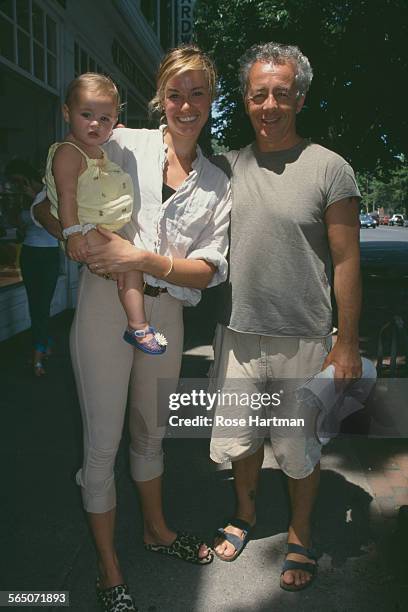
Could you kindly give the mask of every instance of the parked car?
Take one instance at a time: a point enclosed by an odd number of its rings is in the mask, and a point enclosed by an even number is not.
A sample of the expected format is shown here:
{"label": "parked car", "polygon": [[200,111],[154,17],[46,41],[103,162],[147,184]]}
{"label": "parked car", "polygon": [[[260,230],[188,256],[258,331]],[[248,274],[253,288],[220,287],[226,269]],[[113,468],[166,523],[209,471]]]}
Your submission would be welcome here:
{"label": "parked car", "polygon": [[389,215],[385,215],[381,217],[380,216],[379,223],[382,225],[386,225],[388,226],[390,218],[390,216]]}
{"label": "parked car", "polygon": [[405,226],[405,218],[403,214],[394,214],[389,221],[389,225],[394,226],[394,225],[403,226],[401,227]]}
{"label": "parked car", "polygon": [[371,212],[369,213],[368,213],[375,221],[378,227],[380,221],[379,216],[380,215],[376,212]]}
{"label": "parked car", "polygon": [[376,229],[377,225],[376,221],[370,216],[372,215],[364,214],[360,214],[360,228],[371,228]]}

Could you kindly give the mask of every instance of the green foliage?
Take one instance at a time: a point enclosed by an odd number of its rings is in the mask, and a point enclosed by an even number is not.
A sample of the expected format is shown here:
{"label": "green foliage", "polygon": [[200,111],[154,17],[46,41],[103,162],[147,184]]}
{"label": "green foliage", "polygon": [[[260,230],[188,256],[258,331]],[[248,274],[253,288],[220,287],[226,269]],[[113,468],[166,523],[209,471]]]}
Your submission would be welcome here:
{"label": "green foliage", "polygon": [[245,114],[238,83],[238,58],[253,44],[274,40],[298,45],[309,58],[315,74],[305,107],[299,115],[299,132],[317,142],[338,152],[351,161],[355,168],[373,171],[380,160],[382,167],[394,166],[396,154],[407,153],[408,139],[408,120],[405,109],[403,80],[407,70],[408,0],[233,0],[197,0],[195,30],[197,43],[212,55],[216,61],[220,77],[219,113],[214,122],[214,128],[221,145],[238,148],[253,140],[253,133]]}
{"label": "green foliage", "polygon": [[378,166],[373,173],[367,172],[357,172],[357,179],[362,196],[362,201],[364,206],[369,211],[377,210],[384,207],[385,213],[398,212],[408,214],[408,164],[403,160],[396,162],[395,167],[386,172]]}

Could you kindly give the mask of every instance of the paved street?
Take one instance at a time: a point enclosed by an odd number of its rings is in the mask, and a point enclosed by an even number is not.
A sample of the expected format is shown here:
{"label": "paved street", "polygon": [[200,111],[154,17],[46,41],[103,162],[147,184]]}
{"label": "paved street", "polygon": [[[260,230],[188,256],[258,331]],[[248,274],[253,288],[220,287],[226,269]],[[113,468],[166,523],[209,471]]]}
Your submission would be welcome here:
{"label": "paved street", "polygon": [[397,279],[408,278],[408,228],[378,226],[376,229],[360,229],[362,269],[369,274],[383,274]]}
{"label": "paved street", "polygon": [[376,357],[377,351],[377,336],[380,329],[391,319],[394,314],[398,314],[408,317],[408,228],[380,226],[376,229],[360,229],[361,247],[361,263],[363,282],[363,310],[360,325],[362,345],[370,357]]}
{"label": "paved street", "polygon": [[[268,446],[259,493],[257,525],[253,540],[237,561],[231,564],[217,560],[209,567],[199,568],[148,553],[143,550],[140,512],[136,494],[127,472],[126,433],[117,463],[118,517],[117,541],[125,573],[141,612],[259,612],[327,609],[331,612],[402,611],[408,605],[404,550],[408,549],[408,542],[397,542],[394,536],[397,506],[408,502],[408,440],[367,439],[361,436],[342,436],[326,447],[322,463],[322,483],[315,514],[314,543],[319,555],[319,575],[315,584],[304,593],[292,594],[281,591],[278,585],[288,519],[287,490]],[[54,333],[57,341],[55,356],[50,360],[46,379],[34,379],[28,367],[29,333],[25,332],[0,344],[0,358],[2,362],[2,427],[0,431],[0,450],[3,499],[0,508],[1,589],[69,590],[73,612],[97,612],[93,588],[96,572],[93,549],[82,511],[79,492],[73,478],[81,460],[81,424],[68,352],[68,334],[72,313],[66,312],[53,319]],[[172,526],[203,533],[209,543],[215,530],[232,511],[233,499],[230,466],[224,464],[218,471],[208,458],[208,440],[166,440],[165,508]],[[204,377],[212,357],[207,317],[212,298],[210,292],[200,310],[186,312],[187,339],[183,365],[183,376]],[[362,231],[362,253],[381,262],[383,249],[390,241],[393,246],[386,249],[388,266],[402,263],[395,254],[408,247],[408,229],[382,228]],[[363,350],[374,359],[376,330],[369,315],[372,304],[366,302],[364,333],[362,337]],[[377,277],[371,288],[383,297],[384,277]]]}
{"label": "paved street", "polygon": [[408,227],[393,226],[389,227],[380,225],[374,230],[371,228],[365,228],[360,230],[360,236],[362,242],[393,242],[391,243],[399,242],[403,242],[408,243]]}

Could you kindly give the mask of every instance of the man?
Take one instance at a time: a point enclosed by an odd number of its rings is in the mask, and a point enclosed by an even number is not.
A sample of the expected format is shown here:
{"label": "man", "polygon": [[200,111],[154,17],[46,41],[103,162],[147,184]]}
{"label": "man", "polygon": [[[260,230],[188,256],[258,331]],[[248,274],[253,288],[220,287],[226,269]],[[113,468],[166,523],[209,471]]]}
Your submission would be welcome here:
{"label": "man", "polygon": [[[232,379],[240,379],[241,391],[246,383],[248,393],[267,388],[274,379],[302,379],[313,376],[330,364],[334,365],[336,379],[353,379],[362,375],[358,343],[358,324],[361,296],[359,265],[359,238],[358,203],[360,195],[351,167],[338,155],[299,136],[296,129],[296,115],[301,111],[312,77],[312,71],[308,60],[297,47],[271,43],[252,47],[241,60],[241,82],[246,110],[255,132],[255,142],[239,151],[229,152],[224,159],[232,178],[230,273],[223,324],[217,327],[214,373],[217,389],[230,389]],[[317,440],[284,434],[271,426],[270,434],[273,451],[280,467],[287,476],[291,505],[291,519],[288,534],[288,551],[280,580],[281,587],[287,590],[300,590],[309,585],[316,574],[316,559],[311,549],[310,520],[319,481],[320,446]],[[231,435],[231,429],[213,431],[211,458],[217,462],[232,461],[237,501],[235,517],[221,532],[215,543],[215,553],[225,561],[234,560],[246,545],[251,528],[255,523],[255,493],[263,458],[263,440],[254,427],[243,428]],[[334,269],[334,289],[338,312],[338,333],[336,345],[331,349],[332,324],[330,295],[330,258]],[[235,407],[218,405],[216,415],[232,414]],[[235,409],[242,415],[242,405]]]}

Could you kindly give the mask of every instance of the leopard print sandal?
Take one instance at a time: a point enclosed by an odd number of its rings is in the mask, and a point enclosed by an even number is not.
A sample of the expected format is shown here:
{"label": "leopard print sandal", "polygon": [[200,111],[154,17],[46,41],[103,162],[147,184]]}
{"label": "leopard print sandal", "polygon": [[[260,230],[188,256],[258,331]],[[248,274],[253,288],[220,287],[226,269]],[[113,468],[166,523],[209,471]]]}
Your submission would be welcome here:
{"label": "leopard print sandal", "polygon": [[101,589],[99,579],[96,580],[96,591],[98,602],[102,611],[105,612],[137,612],[138,610],[134,603],[129,591],[127,584],[122,584],[109,588]]}
{"label": "leopard print sandal", "polygon": [[208,565],[213,561],[214,557],[213,553],[209,547],[207,556],[203,558],[199,558],[199,550],[202,545],[205,544],[199,537],[185,532],[177,532],[176,538],[172,544],[167,546],[165,545],[145,544],[145,550],[162,554],[191,563],[201,565]]}

